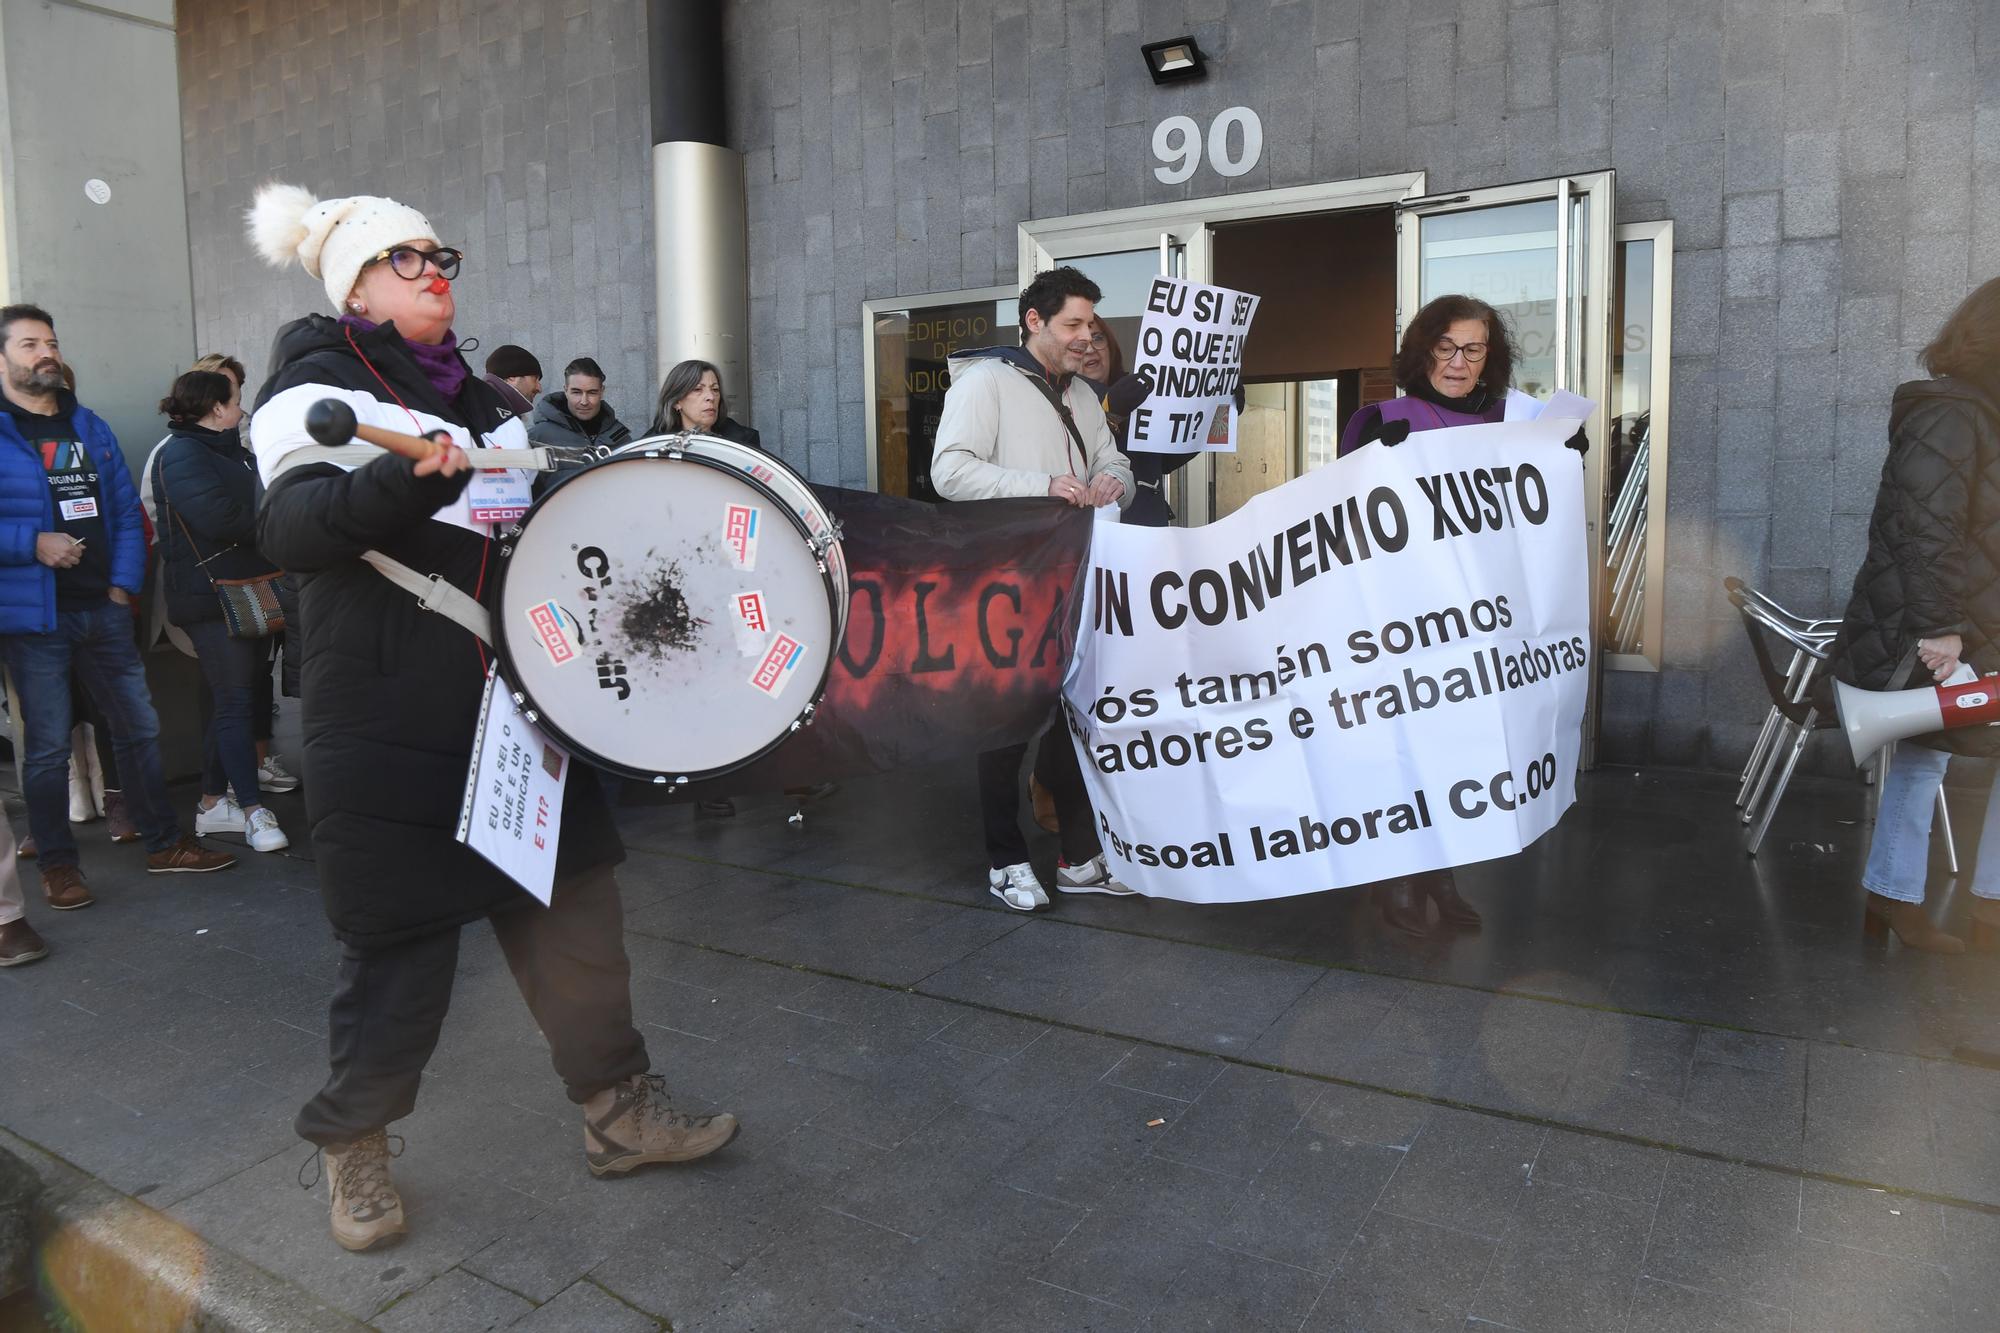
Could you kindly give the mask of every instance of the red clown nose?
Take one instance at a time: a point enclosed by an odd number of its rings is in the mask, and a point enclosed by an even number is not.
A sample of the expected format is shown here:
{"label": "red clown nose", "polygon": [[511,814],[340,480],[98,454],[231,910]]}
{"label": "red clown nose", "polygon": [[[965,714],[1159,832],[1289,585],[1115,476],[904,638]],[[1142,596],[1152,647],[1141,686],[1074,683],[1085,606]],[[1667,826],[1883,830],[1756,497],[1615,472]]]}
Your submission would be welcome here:
{"label": "red clown nose", "polygon": [[442,295],[448,293],[450,289],[450,282],[442,276],[434,278],[428,286],[427,291],[435,295]]}

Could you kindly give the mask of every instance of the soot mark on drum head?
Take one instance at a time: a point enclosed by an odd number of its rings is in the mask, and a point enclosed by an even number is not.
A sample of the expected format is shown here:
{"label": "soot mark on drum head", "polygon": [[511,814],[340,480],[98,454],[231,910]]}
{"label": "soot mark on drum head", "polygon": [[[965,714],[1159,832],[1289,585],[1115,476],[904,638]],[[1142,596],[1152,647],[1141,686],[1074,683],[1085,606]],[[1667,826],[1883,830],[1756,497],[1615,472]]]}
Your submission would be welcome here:
{"label": "soot mark on drum head", "polygon": [[693,614],[682,590],[683,575],[678,562],[670,561],[657,564],[635,581],[634,590],[627,601],[619,624],[623,637],[632,650],[658,658],[696,647],[700,629],[709,622]]}

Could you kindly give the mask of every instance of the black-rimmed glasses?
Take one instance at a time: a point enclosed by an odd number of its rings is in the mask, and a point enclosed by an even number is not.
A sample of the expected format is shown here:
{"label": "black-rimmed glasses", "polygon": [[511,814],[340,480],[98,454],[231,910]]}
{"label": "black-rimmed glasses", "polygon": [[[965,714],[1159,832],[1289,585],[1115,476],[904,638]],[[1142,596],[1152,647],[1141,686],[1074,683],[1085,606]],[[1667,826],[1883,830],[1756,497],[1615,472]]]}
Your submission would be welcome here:
{"label": "black-rimmed glasses", "polygon": [[1433,358],[1440,364],[1447,364],[1461,354],[1468,365],[1475,365],[1483,362],[1488,353],[1488,344],[1476,342],[1462,345],[1457,344],[1447,337],[1440,337],[1432,349]]}
{"label": "black-rimmed glasses", "polygon": [[386,261],[398,276],[411,281],[422,279],[427,264],[434,265],[438,274],[448,280],[454,280],[458,274],[463,258],[462,252],[454,248],[422,249],[412,246],[396,246],[379,252],[364,264],[364,268]]}

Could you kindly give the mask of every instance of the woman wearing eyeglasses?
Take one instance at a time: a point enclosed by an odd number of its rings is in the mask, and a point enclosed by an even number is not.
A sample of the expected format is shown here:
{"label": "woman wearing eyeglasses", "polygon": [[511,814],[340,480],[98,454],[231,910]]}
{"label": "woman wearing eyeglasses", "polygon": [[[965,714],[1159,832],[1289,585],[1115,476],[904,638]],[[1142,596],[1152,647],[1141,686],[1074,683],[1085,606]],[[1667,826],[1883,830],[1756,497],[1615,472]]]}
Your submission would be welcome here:
{"label": "woman wearing eyeglasses", "polygon": [[[284,569],[301,576],[306,791],[318,879],[341,955],[329,1022],[331,1072],[323,1088],[297,1115],[297,1132],[323,1150],[336,1241],[363,1250],[404,1233],[402,1205],[391,1178],[385,1127],[410,1113],[451,999],[461,926],[488,918],[584,1125],[587,1165],[598,1176],[707,1155],[734,1135],[733,1116],[686,1114],[670,1105],[633,1022],[615,866],[623,849],[595,778],[573,765],[564,803],[552,906],[545,908],[454,837],[481,703],[487,655],[480,641],[453,621],[427,611],[360,558],[374,549],[481,598],[497,565],[488,526],[470,516],[466,491],[481,445],[528,448],[524,426],[458,352],[453,285],[462,261],[414,208],[377,196],[318,201],[298,187],[266,186],[249,214],[253,241],[279,267],[295,260],[320,281],[336,315],[310,314],[280,331],[251,432],[266,495],[259,516],[258,547]],[[369,448],[320,449],[305,429],[306,412],[323,397],[346,401],[360,422],[449,441],[421,463]]]}
{"label": "woman wearing eyeglasses", "polygon": [[[1493,307],[1473,297],[1447,294],[1424,305],[1406,329],[1393,369],[1403,396],[1357,409],[1343,432],[1338,452],[1341,457],[1379,439],[1393,445],[1416,431],[1502,421],[1516,352],[1507,326]],[[1375,886],[1375,901],[1387,926],[1405,933],[1421,936],[1429,931],[1426,901],[1437,904],[1440,925],[1471,929],[1481,926],[1482,916],[1458,891],[1452,870],[1445,869]]]}
{"label": "woman wearing eyeglasses", "polygon": [[1461,295],[1445,295],[1426,304],[1407,327],[1394,366],[1395,378],[1404,396],[1365,406],[1355,411],[1342,434],[1337,454],[1344,456],[1380,438],[1399,443],[1409,432],[1502,421],[1515,353],[1510,334],[1496,310],[1484,301]]}

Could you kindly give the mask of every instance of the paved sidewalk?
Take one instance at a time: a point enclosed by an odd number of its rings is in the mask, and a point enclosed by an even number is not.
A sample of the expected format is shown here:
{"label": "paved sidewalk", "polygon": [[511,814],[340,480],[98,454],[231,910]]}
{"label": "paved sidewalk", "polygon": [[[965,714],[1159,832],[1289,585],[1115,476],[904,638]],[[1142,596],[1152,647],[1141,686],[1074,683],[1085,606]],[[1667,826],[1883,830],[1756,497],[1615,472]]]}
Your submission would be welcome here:
{"label": "paved sidewalk", "polygon": [[90,831],[84,855],[101,903],[83,913],[33,915],[58,952],[0,977],[0,1124],[336,1308],[383,1329],[1060,1329],[1989,1330],[2000,1325],[2000,1073],[1948,1058],[1960,1046],[2000,1047],[2000,959],[1873,951],[1861,941],[1856,792],[1804,784],[1756,862],[1737,851],[1728,783],[1612,770],[1594,775],[1561,829],[1522,857],[1460,874],[1489,919],[1483,933],[1404,944],[1373,930],[1362,894],[1223,908],[1078,897],[1035,919],[1004,911],[984,893],[970,774],[935,772],[855,782],[790,828],[783,803],[745,800],[736,820],[696,821],[684,807],[624,811],[633,858],[624,869],[636,1006],[657,1066],[688,1101],[736,1110],[746,1127],[730,1150],[702,1164],[599,1183],[583,1169],[579,1127],[487,930],[468,930],[456,1003],[397,1167],[414,1234],[382,1255],[348,1256],[327,1237],[323,1191],[302,1192],[290,1116],[323,1075],[324,1000],[333,960],[304,848],[225,875],[160,882]]}

